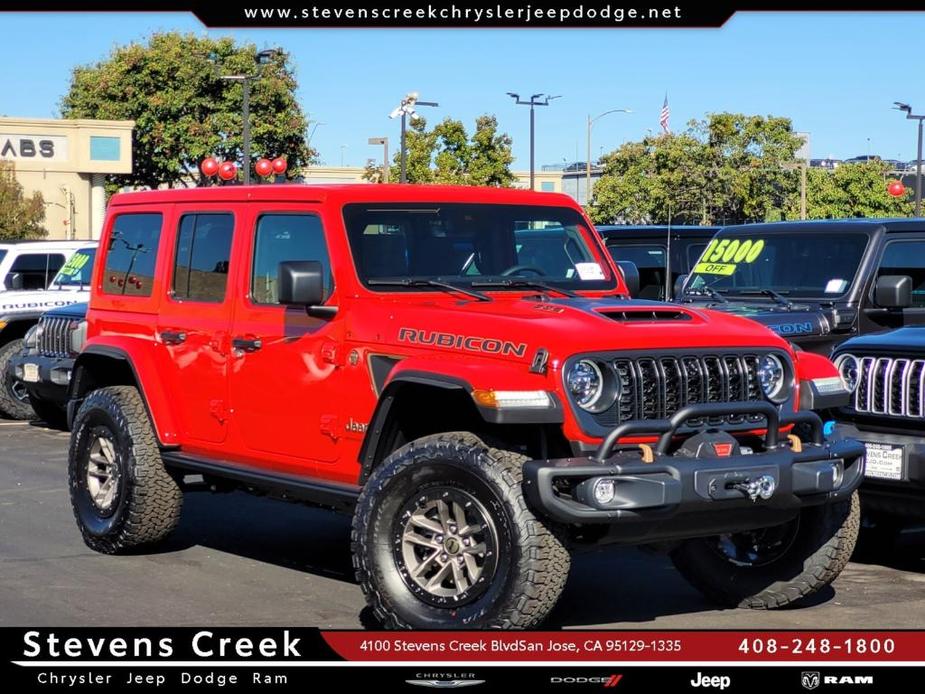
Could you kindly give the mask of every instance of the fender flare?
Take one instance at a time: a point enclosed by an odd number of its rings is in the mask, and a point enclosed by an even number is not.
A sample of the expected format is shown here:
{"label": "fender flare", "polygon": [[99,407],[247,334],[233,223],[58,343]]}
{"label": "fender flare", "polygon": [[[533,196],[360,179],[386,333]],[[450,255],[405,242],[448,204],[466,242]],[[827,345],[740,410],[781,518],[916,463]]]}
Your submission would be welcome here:
{"label": "fender flare", "polygon": [[120,347],[109,344],[87,344],[78,356],[73,367],[73,375],[68,391],[68,424],[72,423],[83,397],[78,394],[81,386],[81,372],[87,361],[94,357],[101,357],[126,363],[132,374],[135,386],[139,392],[160,445],[165,448],[175,447],[178,443],[174,417],[169,408],[161,407],[156,414],[151,405],[152,396],[162,403],[168,403],[169,399],[159,379],[143,379],[140,375],[138,366],[128,351]]}
{"label": "fender flare", "polygon": [[[407,370],[398,374],[387,382],[381,393],[359,452],[358,458],[361,466],[361,484],[367,478],[375,462],[376,455],[391,412],[401,388],[409,384],[421,385],[440,390],[462,392],[469,398],[473,390],[471,384],[460,377],[437,373],[413,370]],[[470,398],[474,408],[486,423],[495,425],[506,424],[554,424],[561,425],[564,421],[564,415],[561,404],[555,393],[549,392],[553,407],[546,410],[533,408],[500,410],[480,405]]]}

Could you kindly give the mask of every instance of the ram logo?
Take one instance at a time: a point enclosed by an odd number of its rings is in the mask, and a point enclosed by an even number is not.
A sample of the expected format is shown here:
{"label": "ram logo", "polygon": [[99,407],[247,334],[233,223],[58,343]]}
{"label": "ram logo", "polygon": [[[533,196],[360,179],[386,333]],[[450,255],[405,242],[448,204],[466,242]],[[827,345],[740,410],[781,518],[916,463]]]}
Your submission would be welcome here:
{"label": "ram logo", "polygon": [[801,673],[801,683],[804,689],[813,690],[819,687],[821,679],[819,671],[805,671]]}

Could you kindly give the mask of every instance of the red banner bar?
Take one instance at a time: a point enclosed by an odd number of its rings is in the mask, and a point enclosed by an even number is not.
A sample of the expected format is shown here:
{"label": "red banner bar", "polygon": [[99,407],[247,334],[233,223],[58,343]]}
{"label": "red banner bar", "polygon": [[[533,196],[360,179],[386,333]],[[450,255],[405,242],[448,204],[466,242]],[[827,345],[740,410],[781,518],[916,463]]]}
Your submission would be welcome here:
{"label": "red banner bar", "polygon": [[925,631],[606,631],[528,632],[398,632],[331,631],[322,633],[325,640],[341,657],[353,661],[619,661],[627,662],[676,661],[716,662],[721,661],[850,661],[854,662],[925,661]]}

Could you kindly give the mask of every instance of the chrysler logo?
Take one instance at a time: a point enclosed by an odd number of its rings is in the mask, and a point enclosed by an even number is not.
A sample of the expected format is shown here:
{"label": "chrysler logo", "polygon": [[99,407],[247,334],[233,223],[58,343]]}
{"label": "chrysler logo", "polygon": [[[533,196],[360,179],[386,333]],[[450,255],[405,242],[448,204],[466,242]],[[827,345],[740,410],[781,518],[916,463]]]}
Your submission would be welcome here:
{"label": "chrysler logo", "polygon": [[420,686],[445,689],[465,687],[484,683],[486,680],[464,679],[441,680],[429,679],[413,679],[411,680],[406,680],[406,683]]}

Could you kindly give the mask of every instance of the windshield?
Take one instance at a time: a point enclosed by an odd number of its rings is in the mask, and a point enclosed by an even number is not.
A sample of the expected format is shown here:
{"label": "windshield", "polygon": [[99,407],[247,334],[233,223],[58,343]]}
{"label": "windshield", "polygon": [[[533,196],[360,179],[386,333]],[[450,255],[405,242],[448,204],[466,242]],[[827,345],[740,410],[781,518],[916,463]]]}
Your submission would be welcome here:
{"label": "windshield", "polygon": [[866,233],[849,232],[827,233],[794,232],[763,234],[721,233],[710,242],[693,271],[685,289],[686,293],[707,293],[707,289],[731,295],[769,290],[785,295],[833,299],[846,293],[853,282],[868,241]]}
{"label": "windshield", "polygon": [[566,207],[441,203],[381,204],[351,204],[344,207],[344,218],[352,252],[361,281],[377,290],[395,291],[395,286],[381,286],[382,280],[433,279],[462,286],[493,280],[517,279],[540,282],[564,289],[597,290],[615,289],[616,280],[593,240],[592,234],[577,211]]}
{"label": "windshield", "polygon": [[89,285],[96,252],[96,248],[77,250],[61,268],[52,282],[52,286],[76,286],[80,287]]}

